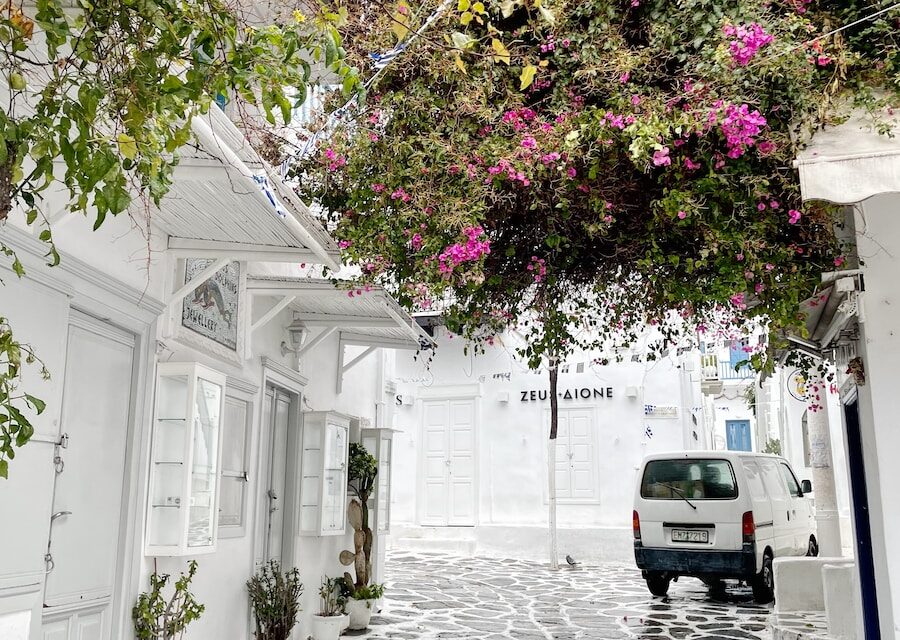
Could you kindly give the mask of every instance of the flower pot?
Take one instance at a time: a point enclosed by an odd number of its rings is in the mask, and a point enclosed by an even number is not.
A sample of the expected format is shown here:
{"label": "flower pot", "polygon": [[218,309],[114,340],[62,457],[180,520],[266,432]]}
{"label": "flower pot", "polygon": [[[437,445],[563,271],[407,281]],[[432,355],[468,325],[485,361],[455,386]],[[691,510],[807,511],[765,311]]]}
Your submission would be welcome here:
{"label": "flower pot", "polygon": [[375,600],[360,600],[351,598],[347,602],[345,607],[350,619],[348,627],[352,630],[360,630],[368,627],[373,611]]}
{"label": "flower pot", "polygon": [[314,640],[337,640],[349,623],[349,615],[345,614],[334,616],[324,616],[316,614],[312,618],[312,636]]}

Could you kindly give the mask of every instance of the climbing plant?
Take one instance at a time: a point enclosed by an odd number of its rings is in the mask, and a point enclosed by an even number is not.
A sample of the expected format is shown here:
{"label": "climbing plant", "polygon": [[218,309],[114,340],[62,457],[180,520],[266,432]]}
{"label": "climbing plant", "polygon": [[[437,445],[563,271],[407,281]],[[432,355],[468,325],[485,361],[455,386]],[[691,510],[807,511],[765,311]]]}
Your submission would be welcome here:
{"label": "climbing plant", "polygon": [[[181,147],[191,141],[191,119],[213,107],[214,101],[240,100],[253,105],[272,123],[289,120],[293,109],[305,100],[308,85],[315,82],[311,65],[342,77],[348,93],[356,87],[357,72],[345,63],[339,30],[346,17],[346,11],[324,5],[310,17],[299,10],[283,11],[286,17],[269,26],[258,16],[244,17],[239,4],[230,5],[220,0],[40,0],[24,9],[11,0],[0,3],[0,65],[4,85],[0,116],[0,225],[12,216],[21,216],[47,246],[48,264],[55,265],[61,260],[54,244],[52,221],[61,214],[88,216],[95,230],[109,217],[128,212],[146,229],[153,210],[168,192]],[[32,430],[22,401],[41,407],[26,395],[12,396],[23,371],[17,353],[32,354],[30,348],[15,341],[9,325],[4,322],[0,393],[0,476],[5,477],[14,446],[23,446]],[[21,277],[25,267],[0,235],[0,249],[11,261],[12,270]]]}
{"label": "climbing plant", "polygon": [[[897,89],[896,14],[866,18],[880,7],[864,1],[794,0],[456,0],[452,3],[399,0],[392,10],[348,31],[360,40],[347,45],[353,56],[390,49],[437,11],[440,17],[378,76],[365,109],[346,119],[293,167],[302,195],[321,204],[348,259],[360,266],[363,282],[381,283],[412,309],[440,308],[449,328],[479,345],[512,327],[525,337],[522,353],[532,367],[550,371],[551,441],[555,438],[556,364],[576,347],[616,354],[616,348],[642,341],[652,356],[711,331],[739,331],[748,321],[766,326],[773,337],[788,329],[804,331],[797,304],[812,292],[822,271],[840,268],[846,261],[833,233],[833,211],[826,205],[803,202],[792,161],[810,133],[858,106],[877,113],[886,103],[871,88]],[[773,366],[765,348],[753,347],[746,356],[757,369]]]}

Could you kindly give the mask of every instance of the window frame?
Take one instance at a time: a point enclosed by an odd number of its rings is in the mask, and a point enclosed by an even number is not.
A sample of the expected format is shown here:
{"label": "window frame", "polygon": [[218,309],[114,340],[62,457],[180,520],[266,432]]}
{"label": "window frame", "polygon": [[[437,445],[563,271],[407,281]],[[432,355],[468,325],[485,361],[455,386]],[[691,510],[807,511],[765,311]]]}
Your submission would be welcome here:
{"label": "window frame", "polygon": [[[799,498],[805,496],[801,485],[790,466],[785,461],[779,461],[780,468],[782,466],[782,476],[786,483],[789,496],[793,498]],[[792,480],[797,489],[797,493],[793,493],[789,480]]]}

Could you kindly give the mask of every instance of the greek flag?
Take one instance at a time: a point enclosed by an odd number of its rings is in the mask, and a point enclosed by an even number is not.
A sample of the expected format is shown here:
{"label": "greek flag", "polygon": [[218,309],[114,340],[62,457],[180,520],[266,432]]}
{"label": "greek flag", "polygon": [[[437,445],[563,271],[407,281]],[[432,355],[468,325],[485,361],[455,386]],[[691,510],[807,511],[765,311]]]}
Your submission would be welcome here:
{"label": "greek flag", "polygon": [[254,175],[253,178],[255,182],[259,185],[260,189],[272,206],[276,214],[281,218],[286,218],[288,213],[277,197],[268,179],[265,175]]}
{"label": "greek flag", "polygon": [[649,439],[652,439],[653,435],[653,431],[649,425],[647,425],[644,432],[645,436]]}

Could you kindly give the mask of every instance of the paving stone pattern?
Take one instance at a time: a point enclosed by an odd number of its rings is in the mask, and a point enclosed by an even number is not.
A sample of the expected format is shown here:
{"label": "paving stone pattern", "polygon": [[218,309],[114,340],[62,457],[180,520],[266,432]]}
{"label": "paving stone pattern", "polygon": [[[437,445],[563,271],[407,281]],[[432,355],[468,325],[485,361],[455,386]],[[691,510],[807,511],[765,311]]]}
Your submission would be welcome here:
{"label": "paving stone pattern", "polygon": [[393,552],[387,558],[386,596],[383,609],[373,617],[369,631],[356,633],[366,640],[509,640],[613,640],[617,639],[694,640],[771,639],[768,622],[772,607],[754,605],[749,589],[733,587],[718,600],[711,600],[707,588],[698,580],[685,578],[671,586],[667,599],[651,597],[636,567],[625,564],[567,567],[552,572],[545,564],[513,560],[456,557],[444,554]]}

